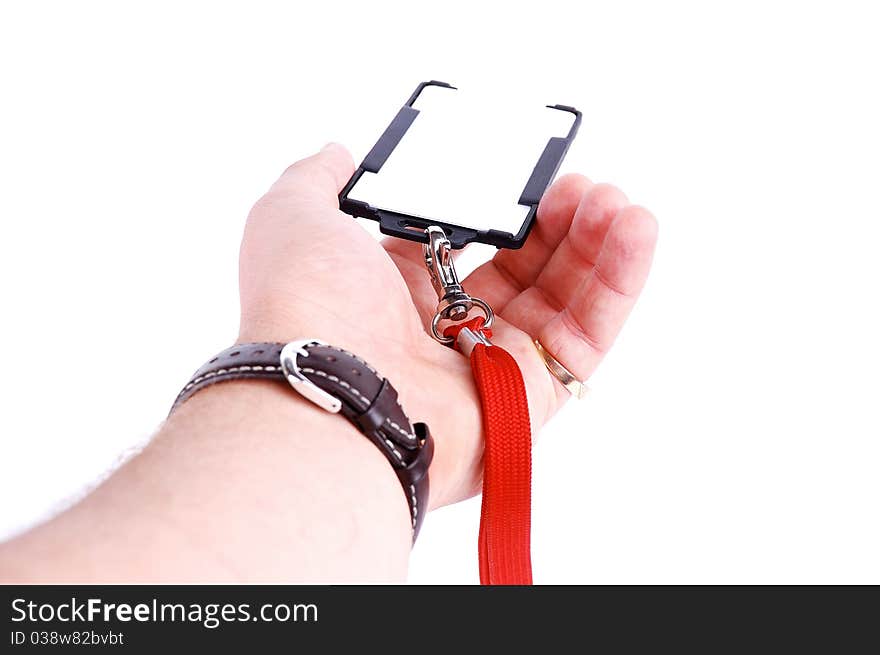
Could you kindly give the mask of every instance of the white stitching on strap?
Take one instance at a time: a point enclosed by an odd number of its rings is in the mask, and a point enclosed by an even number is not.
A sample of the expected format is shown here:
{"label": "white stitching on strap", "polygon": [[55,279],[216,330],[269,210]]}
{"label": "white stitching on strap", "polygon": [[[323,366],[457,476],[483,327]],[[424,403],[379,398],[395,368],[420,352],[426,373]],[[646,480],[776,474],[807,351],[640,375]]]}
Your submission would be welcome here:
{"label": "white stitching on strap", "polygon": [[315,369],[308,367],[304,367],[300,369],[303,373],[311,373],[328,379],[351,391],[354,396],[361,402],[367,406],[369,406],[370,402],[359,390],[353,387],[347,382],[338,378],[337,376],[328,374],[324,371]]}
{"label": "white stitching on strap", "polygon": [[[178,396],[183,394],[197,384],[207,379],[239,372],[261,371],[270,372],[281,371],[281,367],[272,365],[260,366],[255,366],[243,365],[236,367],[232,367],[206,373],[194,379],[185,386]],[[328,379],[351,391],[354,396],[362,403],[369,406],[369,401],[364,394],[344,380],[339,379],[337,376],[328,374],[324,371],[306,367],[299,369],[305,373],[311,373]],[[400,429],[398,425],[391,423],[405,434],[408,434]]]}
{"label": "white stitching on strap", "polygon": [[415,528],[417,520],[418,512],[416,492],[414,485],[410,484],[410,488],[412,503],[412,518],[413,528]]}
{"label": "white stitching on strap", "polygon": [[404,436],[409,439],[415,441],[416,439],[415,435],[408,432],[395,422],[390,419],[391,418],[386,418],[385,421],[387,423],[393,428],[399,432]]}
{"label": "white stitching on strap", "polygon": [[272,372],[280,369],[280,367],[272,366],[241,366],[222,369],[207,373],[194,379],[185,386],[182,391],[181,394],[200,382],[206,379],[222,375],[245,371],[263,371]]}
{"label": "white stitching on strap", "polygon": [[[406,419],[408,423],[412,425],[412,421],[407,414],[403,409],[399,399],[399,397],[396,401],[399,409]],[[415,437],[413,436],[407,435],[411,437],[409,438],[415,439]]]}
{"label": "white stitching on strap", "polygon": [[[243,366],[225,368],[209,372],[195,378],[187,384],[178,395],[178,399],[194,386],[207,379],[219,377],[239,372],[282,372],[282,366],[266,365],[241,365]],[[311,373],[325,378],[349,390],[364,405],[369,406],[370,402],[362,392],[351,386],[348,382],[326,372],[312,368],[303,367],[299,370],[305,373]],[[418,513],[418,506],[415,486],[410,484],[411,509],[412,527],[416,528]],[[329,346],[333,349],[352,357],[363,365],[378,377],[382,377],[372,366],[356,355],[348,351],[334,346]],[[408,439],[416,441],[415,435],[407,431],[388,417],[384,421]],[[402,454],[397,449],[391,440],[385,439],[387,445],[400,462],[404,463]],[[244,349],[253,346],[263,346],[267,344],[241,344],[237,347]],[[397,404],[407,421],[411,423],[410,419],[403,410],[398,399]],[[279,346],[284,344],[273,344]]]}
{"label": "white stitching on strap", "polygon": [[398,459],[403,463],[403,458],[401,454],[395,447],[393,443],[393,442],[388,439],[384,439],[386,443]]}

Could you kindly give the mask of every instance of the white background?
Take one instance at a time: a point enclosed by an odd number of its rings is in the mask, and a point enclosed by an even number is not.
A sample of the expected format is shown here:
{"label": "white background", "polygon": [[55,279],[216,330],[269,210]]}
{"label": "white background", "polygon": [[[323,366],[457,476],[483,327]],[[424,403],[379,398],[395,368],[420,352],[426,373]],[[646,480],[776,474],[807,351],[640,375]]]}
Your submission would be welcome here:
{"label": "white background", "polygon": [[[2,439],[0,443],[0,531],[8,533],[35,520],[108,469],[120,453],[149,436],[192,369],[234,340],[237,329],[237,247],[247,209],[288,163],[334,139],[361,158],[419,80],[437,78],[459,86],[527,87],[544,101],[575,105],[584,111],[584,126],[563,168],[616,184],[658,216],[661,227],[655,270],[629,325],[592,382],[591,400],[566,409],[547,427],[534,455],[534,578],[543,583],[880,583],[878,376],[878,176],[880,169],[877,20],[868,3],[643,3],[445,3],[140,3],[5,3],[0,11],[0,187],[2,308]],[[430,515],[412,559],[412,582],[475,582],[478,500]]]}

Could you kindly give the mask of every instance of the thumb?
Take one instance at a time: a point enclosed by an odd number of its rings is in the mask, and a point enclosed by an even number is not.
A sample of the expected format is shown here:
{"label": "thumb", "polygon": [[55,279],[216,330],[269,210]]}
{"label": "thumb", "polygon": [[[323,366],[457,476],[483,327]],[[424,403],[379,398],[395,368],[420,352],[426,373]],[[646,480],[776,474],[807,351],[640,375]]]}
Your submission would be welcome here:
{"label": "thumb", "polygon": [[287,200],[295,202],[299,201],[324,203],[331,202],[336,205],[338,194],[350,178],[354,170],[352,156],[344,146],[334,143],[329,143],[321,151],[289,166],[271,188],[270,193],[275,196],[282,196]]}

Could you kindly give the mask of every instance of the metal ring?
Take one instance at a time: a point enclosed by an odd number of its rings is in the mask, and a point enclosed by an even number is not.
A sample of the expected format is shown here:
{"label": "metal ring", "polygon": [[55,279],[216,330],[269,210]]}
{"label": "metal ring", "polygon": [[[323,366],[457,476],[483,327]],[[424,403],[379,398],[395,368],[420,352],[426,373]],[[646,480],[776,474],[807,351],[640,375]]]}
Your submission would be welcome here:
{"label": "metal ring", "polygon": [[449,344],[454,341],[454,337],[447,337],[438,333],[438,325],[441,319],[441,315],[438,313],[434,315],[431,325],[431,332],[434,339],[443,344]]}
{"label": "metal ring", "polygon": [[493,325],[495,316],[494,312],[488,304],[483,300],[479,298],[472,297],[471,299],[473,303],[477,305],[482,309],[484,313],[486,318],[483,327],[487,329]]}
{"label": "metal ring", "polygon": [[[456,340],[452,337],[447,337],[439,333],[439,323],[443,318],[440,313],[435,313],[431,325],[431,332],[434,339],[443,344],[449,344]],[[488,329],[494,322],[494,313],[490,306],[486,302],[479,298],[471,298],[471,301],[482,310],[485,315],[484,327]]]}
{"label": "metal ring", "polygon": [[543,347],[543,346],[536,338],[533,342],[547,369],[576,399],[583,399],[589,390],[588,386],[580,380]]}

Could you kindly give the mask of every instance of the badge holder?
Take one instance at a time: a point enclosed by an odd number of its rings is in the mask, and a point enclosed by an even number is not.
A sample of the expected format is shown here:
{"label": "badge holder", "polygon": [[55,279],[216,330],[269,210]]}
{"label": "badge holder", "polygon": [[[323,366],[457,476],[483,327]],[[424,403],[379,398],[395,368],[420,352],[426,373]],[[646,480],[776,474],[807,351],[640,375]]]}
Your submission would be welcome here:
{"label": "badge holder", "polygon": [[[469,226],[396,208],[383,208],[364,200],[358,200],[359,186],[365,175],[377,175],[420,115],[420,110],[414,106],[425,88],[434,85],[454,92],[455,88],[445,82],[429,81],[419,85],[366,156],[340,194],[340,208],[349,215],[376,220],[383,234],[423,243],[426,268],[439,301],[430,326],[431,335],[440,343],[454,348],[469,358],[480,397],[485,436],[483,489],[479,538],[480,583],[526,585],[532,583],[530,551],[531,430],[525,385],[518,365],[507,351],[491,343],[494,312],[484,300],[470,296],[461,285],[450,252],[474,241],[512,250],[523,246],[534,224],[540,199],[553,179],[580,125],[582,115],[576,109],[563,105],[547,105],[551,109],[572,113],[574,118],[566,136],[550,136],[516,202],[526,210],[522,222],[514,232]],[[441,329],[443,320],[449,324]]]}
{"label": "badge holder", "polygon": [[[535,152],[536,163],[520,192],[513,181],[511,191],[519,196],[516,204],[528,209],[525,218],[515,231],[510,232],[497,229],[481,229],[471,226],[465,226],[446,221],[441,216],[427,217],[399,208],[380,208],[363,199],[358,199],[365,176],[379,175],[392,154],[418,119],[422,111],[416,105],[427,87],[441,87],[453,95],[457,90],[449,84],[433,80],[420,83],[369,152],[339,195],[341,210],[355,217],[367,218],[378,222],[382,233],[399,238],[427,243],[424,230],[433,225],[441,227],[455,250],[473,242],[488,244],[498,248],[517,249],[522,247],[534,223],[539,202],[544,192],[555,176],[580,126],[581,114],[577,109],[564,105],[546,105],[548,109],[569,113],[574,117],[567,133],[562,136],[550,135],[542,152]],[[475,151],[479,144],[466,144]],[[424,111],[432,112],[429,105]]]}

